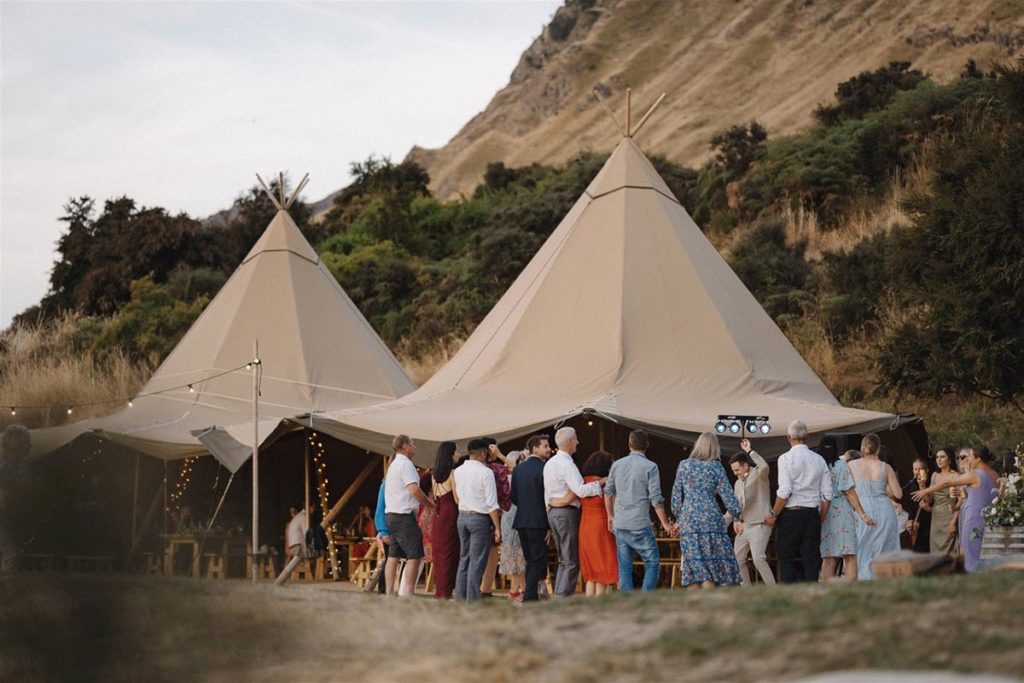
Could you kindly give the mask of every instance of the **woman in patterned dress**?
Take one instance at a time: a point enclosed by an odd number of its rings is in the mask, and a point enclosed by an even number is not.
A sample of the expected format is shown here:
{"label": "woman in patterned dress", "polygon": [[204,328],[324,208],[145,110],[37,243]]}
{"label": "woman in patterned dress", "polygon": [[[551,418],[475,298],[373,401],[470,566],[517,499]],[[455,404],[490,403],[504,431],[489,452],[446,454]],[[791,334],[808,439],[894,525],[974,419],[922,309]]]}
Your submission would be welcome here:
{"label": "woman in patterned dress", "polygon": [[740,512],[739,504],[720,461],[720,447],[715,433],[705,432],[698,438],[690,457],[679,464],[672,490],[671,508],[679,523],[681,555],[680,569],[682,585],[690,589],[711,588],[717,585],[735,585],[740,583],[739,569],[727,531],[727,524],[714,497],[719,497],[732,517],[738,519]]}
{"label": "woman in patterned dress", "polygon": [[[843,559],[842,577],[849,580],[857,580],[857,519],[858,515],[869,526],[874,526],[875,522],[866,515],[857,494],[853,477],[847,461],[860,458],[860,452],[852,450],[837,458],[834,453],[827,452],[823,457],[830,469],[833,497],[825,518],[822,523],[820,551],[822,559],[820,580],[824,581],[835,577],[839,558]],[[829,458],[835,458],[831,463]]]}
{"label": "woman in patterned dress", "polygon": [[[500,574],[508,577],[509,583],[508,599],[517,600],[523,593],[525,586],[525,560],[520,539],[518,533],[513,526],[517,510],[516,506],[512,505],[509,511],[501,517],[502,540],[498,570]],[[510,479],[515,477],[514,469],[526,456],[526,451],[511,451],[506,457]]]}

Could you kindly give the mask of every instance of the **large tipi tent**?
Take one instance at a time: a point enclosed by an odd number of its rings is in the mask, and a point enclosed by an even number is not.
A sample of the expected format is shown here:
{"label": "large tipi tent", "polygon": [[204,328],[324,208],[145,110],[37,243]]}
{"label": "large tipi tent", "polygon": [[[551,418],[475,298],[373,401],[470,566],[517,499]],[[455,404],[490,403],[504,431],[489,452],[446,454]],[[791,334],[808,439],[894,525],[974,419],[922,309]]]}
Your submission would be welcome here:
{"label": "large tipi tent", "polygon": [[[416,387],[299,231],[282,202],[273,220],[228,281],[128,407],[113,415],[33,432],[33,453],[51,452],[87,432],[159,458],[172,459],[211,453],[233,472],[251,456],[254,437],[253,408],[253,372],[258,373],[259,407],[258,437],[262,443],[298,426],[292,419],[313,413],[372,405],[404,395]],[[258,341],[259,366],[246,368],[254,356],[254,340]]]}
{"label": "large tipi tent", "polygon": [[315,415],[314,427],[367,449],[386,451],[390,434],[409,433],[421,442],[420,457],[425,463],[431,454],[428,444],[490,434],[504,441],[588,412],[624,425],[641,427],[673,441],[692,442],[696,434],[711,429],[719,415],[768,415],[778,436],[790,421],[801,418],[815,434],[838,429],[875,430],[893,428],[908,417],[842,407],[703,234],[632,139],[624,137],[594,180],[503,297],[472,334],[457,354],[420,389],[391,403]]}

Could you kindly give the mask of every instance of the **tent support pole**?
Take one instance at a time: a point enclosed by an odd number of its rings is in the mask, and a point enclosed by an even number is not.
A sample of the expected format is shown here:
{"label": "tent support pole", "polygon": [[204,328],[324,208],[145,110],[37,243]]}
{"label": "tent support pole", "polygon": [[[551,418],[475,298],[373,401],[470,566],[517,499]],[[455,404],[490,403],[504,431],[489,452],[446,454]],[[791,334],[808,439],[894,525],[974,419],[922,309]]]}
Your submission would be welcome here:
{"label": "tent support pole", "polygon": [[304,428],[303,432],[304,436],[304,502],[306,514],[309,515],[310,503],[310,472],[309,435],[310,433],[308,428]]}
{"label": "tent support pole", "polygon": [[140,465],[140,454],[136,452],[133,490],[132,508],[131,515],[131,537],[133,544],[136,537],[137,523],[138,496]]}
{"label": "tent support pole", "polygon": [[[137,535],[133,537],[132,545],[125,562],[125,569],[131,568],[137,556],[142,544],[142,540],[147,533],[156,515],[156,512],[161,500],[166,494],[165,488],[162,484],[157,487],[151,503],[143,519]],[[165,527],[166,529],[166,503],[165,505]]]}
{"label": "tent support pole", "polygon": [[599,420],[599,449],[603,451],[606,450],[605,443],[605,424],[604,420]]}
{"label": "tent support pole", "polygon": [[258,350],[258,339],[253,339],[252,385],[253,430],[252,479],[252,566],[251,570],[252,582],[256,584],[258,577],[258,553],[259,549],[258,538],[259,525],[258,474],[259,434],[258,419],[259,411],[258,404],[259,384],[258,377],[260,373],[260,369]]}
{"label": "tent support pole", "polygon": [[329,512],[325,516],[322,525],[325,530],[332,524],[334,520],[344,507],[354,495],[376,467],[376,463],[375,459],[371,459],[353,482],[345,491]]}
{"label": "tent support pole", "polygon": [[208,524],[203,533],[199,548],[198,555],[201,559],[206,539],[213,526],[229,490],[234,477],[235,472],[232,472],[220,499]]}

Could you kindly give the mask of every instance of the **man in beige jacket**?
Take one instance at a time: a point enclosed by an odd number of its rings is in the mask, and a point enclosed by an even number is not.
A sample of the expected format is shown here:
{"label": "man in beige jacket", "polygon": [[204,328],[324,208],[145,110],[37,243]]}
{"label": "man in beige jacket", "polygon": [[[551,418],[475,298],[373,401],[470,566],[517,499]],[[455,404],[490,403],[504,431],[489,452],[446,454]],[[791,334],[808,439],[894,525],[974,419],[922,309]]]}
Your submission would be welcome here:
{"label": "man in beige jacket", "polygon": [[734,521],[735,538],[734,550],[744,587],[751,585],[746,559],[752,554],[754,565],[765,584],[772,585],[776,583],[766,559],[766,550],[772,528],[763,522],[770,511],[769,465],[751,446],[750,441],[744,438],[741,442],[742,453],[735,454],[730,460],[730,466],[737,479],[734,486],[735,493],[741,507],[740,519]]}

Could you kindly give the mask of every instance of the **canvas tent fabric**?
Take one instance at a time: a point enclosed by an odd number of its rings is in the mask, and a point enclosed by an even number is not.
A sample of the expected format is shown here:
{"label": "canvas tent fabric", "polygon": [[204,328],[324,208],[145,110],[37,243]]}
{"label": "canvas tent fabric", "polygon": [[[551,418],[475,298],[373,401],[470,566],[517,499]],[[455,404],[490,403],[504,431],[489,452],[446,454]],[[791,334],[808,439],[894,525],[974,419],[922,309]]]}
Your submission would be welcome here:
{"label": "canvas tent fabric", "polygon": [[[253,372],[259,370],[259,436],[264,443],[297,426],[291,419],[311,413],[377,404],[408,393],[416,388],[388,349],[319,258],[286,211],[280,209],[247,256],[135,399],[131,407],[109,416],[33,432],[33,453],[49,452],[88,432],[160,458],[175,459],[211,452],[234,472],[251,456],[253,441],[252,396]],[[258,339],[260,367],[248,370],[244,367],[253,357],[253,339]]]}
{"label": "canvas tent fabric", "polygon": [[387,453],[391,434],[408,433],[420,442],[419,459],[427,464],[437,442],[491,435],[504,441],[588,411],[626,425],[644,427],[664,437],[685,441],[712,428],[719,414],[767,415],[779,434],[791,420],[802,419],[816,433],[842,428],[883,429],[899,424],[899,416],[842,407],[703,234],[632,139],[624,137],[596,177],[524,270],[453,358],[417,391],[389,403],[316,415],[311,422],[318,429],[368,449]]}

